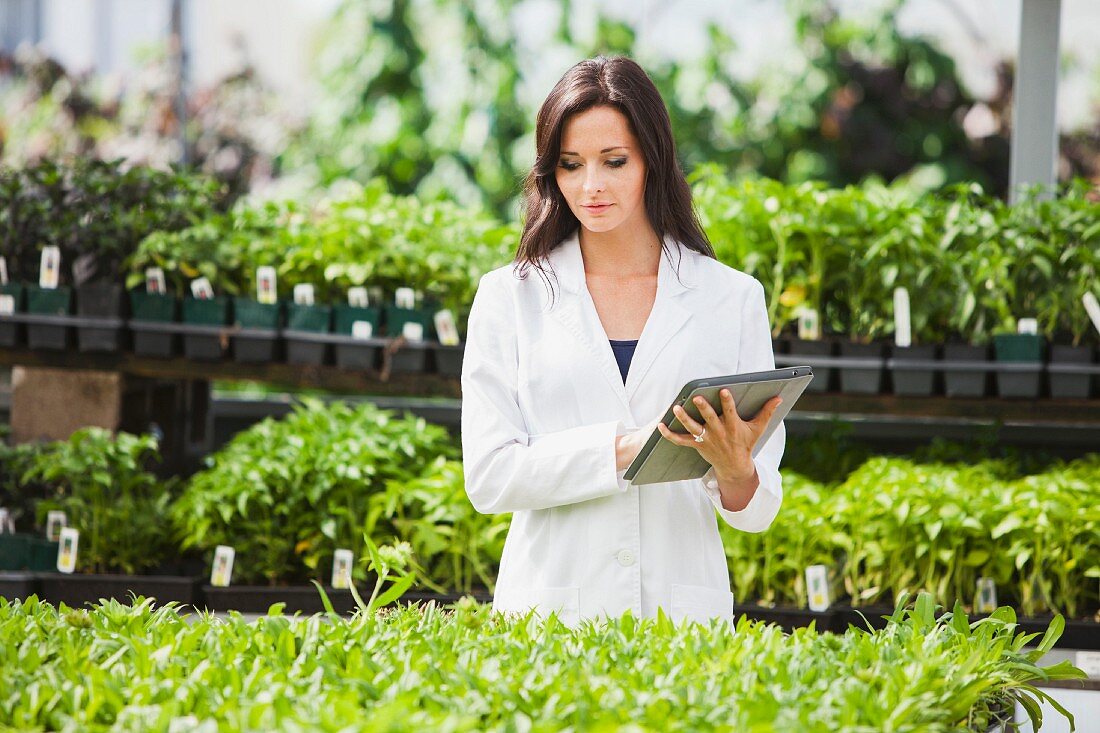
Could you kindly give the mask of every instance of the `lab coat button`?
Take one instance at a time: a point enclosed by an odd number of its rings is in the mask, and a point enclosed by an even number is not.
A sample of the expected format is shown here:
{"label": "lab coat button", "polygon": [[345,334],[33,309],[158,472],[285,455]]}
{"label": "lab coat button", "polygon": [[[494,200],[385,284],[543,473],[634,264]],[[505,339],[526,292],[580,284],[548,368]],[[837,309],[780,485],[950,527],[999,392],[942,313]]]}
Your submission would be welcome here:
{"label": "lab coat button", "polygon": [[635,564],[635,558],[633,553],[629,550],[624,549],[618,552],[616,557],[620,565],[624,566],[629,566]]}

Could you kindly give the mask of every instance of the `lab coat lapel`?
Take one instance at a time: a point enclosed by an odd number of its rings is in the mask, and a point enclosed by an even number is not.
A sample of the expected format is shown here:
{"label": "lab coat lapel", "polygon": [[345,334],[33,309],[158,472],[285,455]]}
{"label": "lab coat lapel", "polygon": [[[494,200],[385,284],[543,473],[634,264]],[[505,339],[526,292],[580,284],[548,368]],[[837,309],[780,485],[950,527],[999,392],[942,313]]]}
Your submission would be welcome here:
{"label": "lab coat lapel", "polygon": [[659,267],[657,289],[654,305],[644,327],[629,368],[625,387],[628,399],[632,399],[647,372],[672,338],[682,330],[691,316],[691,311],[679,303],[679,297],[686,289],[694,285],[694,252],[681,247],[671,238],[666,237]]}
{"label": "lab coat lapel", "polygon": [[667,237],[660,261],[655,301],[632,358],[625,386],[610,345],[587,287],[578,237],[575,233],[551,252],[550,261],[561,290],[558,300],[550,309],[550,315],[570,331],[585,348],[609,386],[622,403],[628,414],[632,415],[630,400],[646,373],[673,336],[680,331],[691,316],[691,312],[677,301],[678,296],[693,284],[694,253],[679,246],[675,240]]}

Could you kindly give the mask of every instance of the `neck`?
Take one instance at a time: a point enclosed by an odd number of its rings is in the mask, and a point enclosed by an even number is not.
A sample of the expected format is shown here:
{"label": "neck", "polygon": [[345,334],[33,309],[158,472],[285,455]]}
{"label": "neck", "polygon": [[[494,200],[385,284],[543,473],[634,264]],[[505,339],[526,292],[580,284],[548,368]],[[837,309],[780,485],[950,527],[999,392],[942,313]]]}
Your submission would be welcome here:
{"label": "neck", "polygon": [[661,242],[655,231],[647,223],[643,226],[627,231],[621,226],[610,232],[594,232],[581,227],[579,235],[580,247],[586,275],[611,276],[622,278],[654,276],[658,273],[661,253]]}

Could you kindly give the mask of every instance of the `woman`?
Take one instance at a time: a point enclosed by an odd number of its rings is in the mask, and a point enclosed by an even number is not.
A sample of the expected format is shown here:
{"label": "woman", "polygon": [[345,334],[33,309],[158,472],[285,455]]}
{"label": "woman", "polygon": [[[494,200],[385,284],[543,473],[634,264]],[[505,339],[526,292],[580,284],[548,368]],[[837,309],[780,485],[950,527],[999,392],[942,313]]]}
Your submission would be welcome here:
{"label": "woman", "polygon": [[[676,413],[692,435],[674,433],[657,422],[686,380],[774,368],[763,286],[753,278],[718,262],[693,213],[690,190],[677,163],[668,114],[658,91],[641,68],[628,58],[598,58],[576,64],[555,86],[537,114],[536,163],[525,184],[526,223],[514,263],[482,276],[471,310],[463,363],[461,428],[467,493],[478,512],[513,513],[493,600],[495,611],[556,611],[567,624],[602,615],[654,616],[659,606],[674,619],[731,618],[733,598],[714,512],[738,530],[763,532],[777,515],[783,493],[778,468],[786,436],[781,424],[753,460],[751,450],[779,401],[774,398],[751,423],[739,419],[728,394],[723,395],[723,417],[701,404],[705,424]],[[713,466],[702,480],[630,486],[622,475],[656,425],[665,439],[696,449]]]}

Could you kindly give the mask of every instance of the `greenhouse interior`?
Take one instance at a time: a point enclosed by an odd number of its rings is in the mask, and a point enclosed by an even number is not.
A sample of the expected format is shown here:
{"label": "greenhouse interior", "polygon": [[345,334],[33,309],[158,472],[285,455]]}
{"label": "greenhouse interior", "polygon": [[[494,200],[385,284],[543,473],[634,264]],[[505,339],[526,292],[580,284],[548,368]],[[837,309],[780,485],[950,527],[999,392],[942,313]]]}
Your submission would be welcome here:
{"label": "greenhouse interior", "polygon": [[1100,732],[1100,33],[1100,4],[1092,0],[234,0],[0,0],[0,721],[0,731],[465,731]]}

